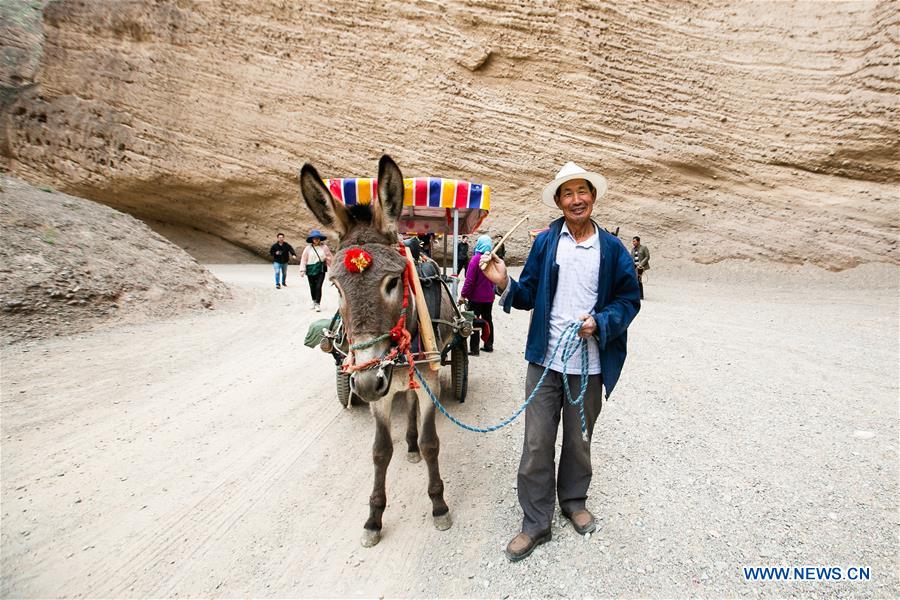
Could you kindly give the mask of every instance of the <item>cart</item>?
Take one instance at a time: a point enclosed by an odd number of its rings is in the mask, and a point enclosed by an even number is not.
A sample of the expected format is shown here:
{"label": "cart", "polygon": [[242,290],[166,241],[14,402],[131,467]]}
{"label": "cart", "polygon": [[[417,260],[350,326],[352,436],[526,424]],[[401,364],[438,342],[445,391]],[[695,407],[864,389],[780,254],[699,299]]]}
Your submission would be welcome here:
{"label": "cart", "polygon": [[[433,324],[447,325],[451,332],[444,340],[437,334],[437,347],[440,351],[440,365],[450,365],[450,375],[454,397],[461,403],[465,401],[468,384],[468,367],[467,338],[476,331],[473,313],[460,311],[456,303],[458,295],[458,281],[455,273],[451,278],[447,276],[448,238],[453,238],[452,266],[457,264],[457,242],[460,235],[467,235],[476,232],[489,213],[491,189],[486,185],[444,178],[420,177],[404,179],[404,207],[398,222],[398,231],[403,234],[442,234],[444,238],[444,263],[440,272],[422,267],[418,268],[418,275],[423,287],[438,286],[450,296],[454,309],[453,321],[431,318]],[[332,355],[335,361],[337,394],[339,402],[346,407],[359,402],[350,391],[350,375],[340,370],[347,353],[347,343],[338,312],[322,332],[319,348]],[[377,180],[373,178],[346,178],[342,179],[326,179],[325,183],[334,198],[349,206],[356,204],[369,204],[377,192]]]}

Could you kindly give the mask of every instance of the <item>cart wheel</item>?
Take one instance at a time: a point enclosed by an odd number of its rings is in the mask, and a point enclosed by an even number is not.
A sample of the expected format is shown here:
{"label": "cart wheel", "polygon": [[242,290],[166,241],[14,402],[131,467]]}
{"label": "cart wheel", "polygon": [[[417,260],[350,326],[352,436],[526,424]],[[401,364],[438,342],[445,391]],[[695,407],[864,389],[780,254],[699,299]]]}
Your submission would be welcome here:
{"label": "cart wheel", "polygon": [[336,379],[337,397],[342,406],[346,407],[361,403],[360,402],[356,395],[351,392],[350,383],[350,375],[342,372],[340,366],[336,366]]}
{"label": "cart wheel", "polygon": [[462,345],[452,349],[451,354],[451,379],[453,386],[454,397],[461,403],[465,401],[467,390],[468,364],[468,356],[465,346]]}

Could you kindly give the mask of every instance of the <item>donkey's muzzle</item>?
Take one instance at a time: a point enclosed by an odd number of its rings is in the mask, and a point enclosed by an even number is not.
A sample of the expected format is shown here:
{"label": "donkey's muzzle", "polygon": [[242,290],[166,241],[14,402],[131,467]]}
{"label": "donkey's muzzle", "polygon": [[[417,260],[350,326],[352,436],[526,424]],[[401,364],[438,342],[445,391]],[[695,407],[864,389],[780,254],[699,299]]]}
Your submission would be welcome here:
{"label": "donkey's muzzle", "polygon": [[365,402],[371,402],[379,400],[387,394],[391,385],[392,367],[389,365],[383,368],[371,369],[356,372],[351,375],[350,381],[351,391]]}

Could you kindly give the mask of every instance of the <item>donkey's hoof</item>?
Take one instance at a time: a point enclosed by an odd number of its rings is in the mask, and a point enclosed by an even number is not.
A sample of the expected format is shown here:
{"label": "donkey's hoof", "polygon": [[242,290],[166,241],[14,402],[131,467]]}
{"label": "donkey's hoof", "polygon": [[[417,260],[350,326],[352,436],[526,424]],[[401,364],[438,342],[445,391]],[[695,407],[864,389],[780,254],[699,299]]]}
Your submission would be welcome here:
{"label": "donkey's hoof", "polygon": [[449,512],[445,513],[445,514],[433,517],[435,528],[441,531],[448,530],[452,525],[452,520],[451,516]]}
{"label": "donkey's hoof", "polygon": [[380,542],[381,538],[381,532],[377,530],[371,530],[365,529],[360,541],[362,546],[367,548],[372,547],[376,545]]}
{"label": "donkey's hoof", "polygon": [[407,452],[407,461],[414,464],[420,462],[422,458],[420,452]]}

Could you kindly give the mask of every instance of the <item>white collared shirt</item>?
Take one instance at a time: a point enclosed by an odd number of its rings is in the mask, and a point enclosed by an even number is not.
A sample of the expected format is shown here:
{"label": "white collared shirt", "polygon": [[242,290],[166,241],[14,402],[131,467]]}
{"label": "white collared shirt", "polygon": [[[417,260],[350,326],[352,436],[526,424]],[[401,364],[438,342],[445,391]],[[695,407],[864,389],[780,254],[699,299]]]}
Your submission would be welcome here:
{"label": "white collared shirt", "polygon": [[[577,350],[565,369],[561,360],[562,346],[551,364],[550,357],[565,328],[585,314],[590,314],[596,302],[597,296],[601,254],[599,232],[595,225],[593,235],[582,243],[577,243],[565,223],[563,223],[557,247],[556,263],[559,267],[559,275],[550,313],[549,342],[542,365],[560,373],[581,374],[581,352]],[[595,336],[587,338],[588,348],[588,374],[592,375],[601,373],[598,344]]]}

